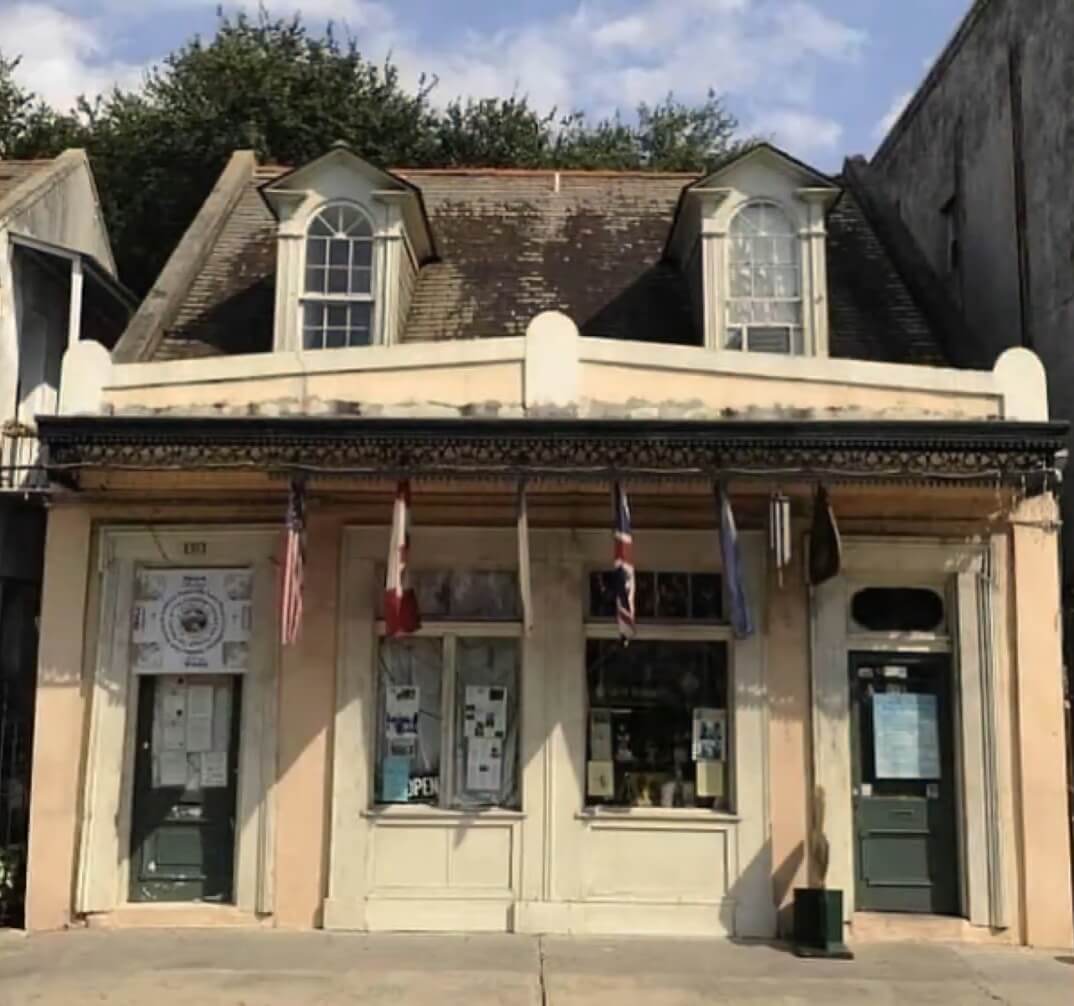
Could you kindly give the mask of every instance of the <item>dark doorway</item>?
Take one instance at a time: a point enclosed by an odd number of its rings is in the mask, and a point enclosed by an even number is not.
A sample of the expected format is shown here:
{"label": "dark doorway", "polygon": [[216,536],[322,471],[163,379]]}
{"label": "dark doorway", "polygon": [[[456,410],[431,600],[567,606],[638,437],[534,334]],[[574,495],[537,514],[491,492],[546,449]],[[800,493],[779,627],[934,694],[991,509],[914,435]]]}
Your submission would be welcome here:
{"label": "dark doorway", "polygon": [[132,827],[130,901],[200,901],[226,903],[233,900],[235,825],[241,691],[240,675],[168,675],[139,677],[139,686]]}
{"label": "dark doorway", "polygon": [[856,883],[855,903],[857,910],[959,915],[960,893],[951,699],[953,685],[949,655],[854,653],[850,658]]}

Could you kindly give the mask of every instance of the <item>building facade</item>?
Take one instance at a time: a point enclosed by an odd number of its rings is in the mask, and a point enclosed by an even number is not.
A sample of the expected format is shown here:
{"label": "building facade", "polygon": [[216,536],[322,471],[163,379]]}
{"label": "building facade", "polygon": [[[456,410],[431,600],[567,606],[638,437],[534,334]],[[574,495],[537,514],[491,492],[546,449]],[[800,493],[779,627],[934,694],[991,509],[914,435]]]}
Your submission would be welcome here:
{"label": "building facade", "polygon": [[[348,929],[690,934],[766,938],[785,930],[793,888],[822,882],[844,891],[848,931],[1066,946],[1072,941],[1063,791],[1055,499],[1063,426],[1048,422],[1039,361],[1016,349],[985,371],[948,367],[937,321],[902,281],[891,245],[851,179],[831,179],[765,145],[705,177],[551,172],[384,172],[341,146],[298,170],[264,166],[238,152],[111,357],[81,345],[64,362],[79,379],[64,415],[40,422],[54,488],[48,530],[38,713],[28,911],[29,925],[244,924]],[[612,486],[628,495],[636,582],[634,638],[620,641],[613,564]],[[399,634],[385,592],[409,489],[408,560],[422,625]],[[299,572],[304,586],[298,641],[285,639],[280,596]],[[304,560],[296,566],[283,528],[304,503]],[[842,540],[820,572],[820,538],[830,534],[823,486]]]}
{"label": "building facade", "polygon": [[67,348],[82,338],[115,345],[134,306],[115,279],[115,267],[86,154],[72,149],[54,159],[38,161],[0,161],[0,925],[20,922],[27,835],[37,631],[44,545],[46,481],[41,474],[35,416],[58,411],[62,357]]}
{"label": "building facade", "polygon": [[[1074,203],[1065,177],[1074,148],[1074,112],[1061,97],[1071,90],[1070,66],[1074,47],[1074,9],[1062,0],[1045,0],[1029,4],[1003,0],[977,0],[869,164],[873,184],[882,189],[967,320],[963,344],[969,365],[987,366],[1009,346],[1023,346],[1035,351],[1045,365],[1052,415],[1068,422],[1074,415],[1074,400],[1069,391],[1074,365],[1068,334],[1074,317],[1074,290],[1069,261]],[[1074,657],[1069,645],[1074,622],[1074,536],[1063,535],[1064,605],[1067,668]],[[1068,752],[1071,840],[1074,845],[1074,750]],[[1068,528],[1074,518],[1074,499],[1068,491],[1061,496],[1061,512]],[[1069,670],[1067,684],[1068,734],[1072,726]]]}

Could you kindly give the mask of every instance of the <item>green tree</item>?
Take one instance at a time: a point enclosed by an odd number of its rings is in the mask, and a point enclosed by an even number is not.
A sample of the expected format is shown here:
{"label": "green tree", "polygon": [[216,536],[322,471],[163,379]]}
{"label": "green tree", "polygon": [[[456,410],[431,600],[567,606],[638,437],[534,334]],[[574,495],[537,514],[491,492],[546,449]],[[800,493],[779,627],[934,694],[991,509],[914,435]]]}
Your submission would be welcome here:
{"label": "green tree", "polygon": [[737,147],[737,122],[714,93],[698,106],[680,102],[670,95],[656,105],[640,105],[633,120],[618,116],[593,121],[582,112],[538,112],[524,95],[432,103],[436,78],[423,78],[414,89],[405,88],[393,63],[375,64],[364,57],[353,38],[341,39],[331,26],[322,34],[311,33],[299,18],[275,19],[262,10],[256,15],[221,16],[212,38],[193,37],[168,56],[133,91],[116,90],[90,103],[82,99],[71,114],[61,115],[14,82],[15,59],[0,57],[0,156],[47,156],[68,145],[85,145],[91,156],[122,277],[135,291],[146,291],[208,193],[233,150],[252,147],[263,162],[299,164],[325,151],[335,141],[344,140],[369,160],[382,165],[673,170],[703,170]]}
{"label": "green tree", "polygon": [[18,57],[6,58],[0,51],[0,158],[16,159],[53,156],[69,146],[76,145],[82,138],[82,131],[77,121],[72,117],[58,114],[33,93],[20,86],[14,76],[20,61]]}

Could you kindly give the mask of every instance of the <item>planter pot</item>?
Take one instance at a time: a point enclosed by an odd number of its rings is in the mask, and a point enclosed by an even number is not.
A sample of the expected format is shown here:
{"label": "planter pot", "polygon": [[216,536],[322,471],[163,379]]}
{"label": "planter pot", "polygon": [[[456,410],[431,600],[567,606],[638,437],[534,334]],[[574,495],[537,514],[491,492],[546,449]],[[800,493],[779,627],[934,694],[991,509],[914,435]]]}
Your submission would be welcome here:
{"label": "planter pot", "polygon": [[852,960],[853,956],[843,940],[843,892],[839,890],[797,888],[794,892],[794,949],[797,956]]}

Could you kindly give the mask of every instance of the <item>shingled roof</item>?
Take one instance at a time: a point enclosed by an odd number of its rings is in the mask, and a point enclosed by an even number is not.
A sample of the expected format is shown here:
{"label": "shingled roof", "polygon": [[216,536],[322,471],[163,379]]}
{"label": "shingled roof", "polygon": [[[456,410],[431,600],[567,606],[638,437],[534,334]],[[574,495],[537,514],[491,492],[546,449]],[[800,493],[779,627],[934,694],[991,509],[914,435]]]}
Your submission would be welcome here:
{"label": "shingled roof", "polygon": [[55,163],[52,159],[39,159],[37,160],[0,160],[0,205],[2,205],[7,197],[25,181],[41,170]]}
{"label": "shingled roof", "polygon": [[[557,308],[574,319],[585,336],[700,345],[702,336],[692,312],[685,277],[663,254],[679,196],[696,175],[645,173],[397,169],[396,174],[421,189],[440,257],[421,269],[402,337],[406,342],[521,335],[536,313]],[[229,201],[192,280],[178,292],[173,318],[156,337],[125,346],[121,358],[162,360],[271,350],[275,283],[275,221],[258,189],[289,169],[262,165],[250,173],[238,197]],[[829,215],[828,261],[832,356],[937,365],[948,362],[936,330],[901,278],[887,248],[855,195],[845,192]]]}

